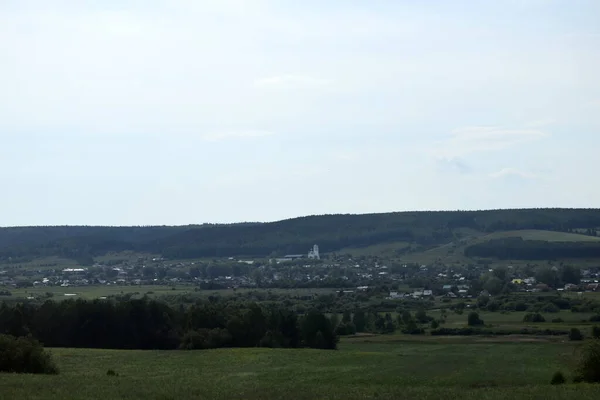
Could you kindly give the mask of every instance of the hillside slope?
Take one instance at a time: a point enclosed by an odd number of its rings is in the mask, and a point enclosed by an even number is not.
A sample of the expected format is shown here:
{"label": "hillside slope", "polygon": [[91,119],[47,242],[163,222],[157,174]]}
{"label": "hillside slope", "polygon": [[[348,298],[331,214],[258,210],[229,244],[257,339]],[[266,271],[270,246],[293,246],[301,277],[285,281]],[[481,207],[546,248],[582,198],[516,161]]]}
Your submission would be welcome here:
{"label": "hillside slope", "polygon": [[132,250],[161,254],[169,258],[219,257],[226,256],[251,256],[264,257],[289,253],[306,253],[315,242],[326,252],[398,242],[419,246],[433,247],[459,240],[465,230],[480,235],[503,231],[526,230],[556,231],[561,236],[568,230],[600,227],[600,209],[520,209],[516,210],[415,212],[405,212],[353,215],[328,215],[303,217],[268,223],[246,223],[226,225],[196,225],[173,227],[42,227],[0,228],[0,259],[32,258],[52,255],[83,260],[112,251]]}

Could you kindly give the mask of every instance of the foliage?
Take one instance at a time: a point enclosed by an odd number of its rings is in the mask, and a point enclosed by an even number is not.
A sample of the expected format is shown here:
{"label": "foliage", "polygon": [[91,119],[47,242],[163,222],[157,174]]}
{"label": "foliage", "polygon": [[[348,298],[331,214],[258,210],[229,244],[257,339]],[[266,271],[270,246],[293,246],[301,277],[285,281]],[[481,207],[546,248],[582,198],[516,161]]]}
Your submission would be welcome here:
{"label": "foliage", "polygon": [[473,311],[474,312],[470,312],[468,316],[468,325],[471,326],[479,326],[484,324],[484,321],[481,319],[480,318],[478,313]]}
{"label": "foliage", "polygon": [[0,372],[23,373],[46,374],[58,374],[58,369],[52,358],[51,354],[45,350],[41,344],[36,340],[30,337],[16,337],[9,335],[0,334]]}
{"label": "foliage", "polygon": [[580,351],[580,355],[575,373],[575,379],[579,382],[600,383],[600,340],[595,339],[584,344]]}
{"label": "foliage", "polygon": [[529,313],[524,316],[523,321],[524,322],[538,323],[545,322],[545,319],[541,314],[537,313]]}
{"label": "foliage", "polygon": [[593,326],[592,329],[592,337],[595,339],[600,339],[600,326]]}
{"label": "foliage", "polygon": [[551,383],[553,385],[558,385],[566,383],[566,379],[562,372],[558,371],[553,374],[550,384]]}
{"label": "foliage", "polygon": [[303,317],[300,323],[301,329],[301,335],[302,341],[306,347],[322,349],[336,349],[337,347],[338,338],[332,325],[330,320],[326,318],[326,316],[316,310],[311,310],[307,315]]}
{"label": "foliage", "polygon": [[577,328],[571,328],[569,332],[569,340],[574,341],[580,341],[584,339],[583,335],[579,329]]}
{"label": "foliage", "polygon": [[[321,312],[314,310],[303,321],[303,335],[301,339],[301,324],[293,311],[274,304],[259,305],[253,302],[230,302],[213,299],[208,301],[198,300],[187,308],[182,305],[171,307],[165,303],[145,298],[113,301],[101,300],[87,301],[83,300],[47,301],[40,305],[30,304],[0,305],[0,332],[17,336],[30,334],[49,347],[76,347],[122,349],[200,349],[220,347],[275,347],[324,346],[330,349],[337,339],[330,321]],[[307,321],[312,321],[322,333],[324,344],[315,338],[317,331],[309,332],[306,328]],[[319,322],[325,317],[326,323]]]}
{"label": "foliage", "polygon": [[[57,256],[75,259],[84,264],[92,264],[94,256],[128,250],[160,254],[168,258],[188,258],[234,256],[238,255],[257,256],[303,252],[316,243],[328,251],[335,251],[350,247],[362,247],[394,241],[410,242],[424,247],[452,241],[458,228],[467,228],[482,232],[530,229],[562,231],[579,228],[595,228],[600,226],[600,209],[521,209],[511,210],[421,212],[405,212],[357,215],[328,215],[303,217],[268,223],[213,224],[173,227],[160,226],[150,227],[98,227],[72,226],[0,228],[0,258],[14,262],[45,256]],[[470,246],[465,251],[466,256],[496,257],[507,259],[552,259],[558,257],[592,257],[600,254],[600,243],[524,241],[518,238],[497,240]],[[573,276],[567,273],[564,278],[572,280]]]}

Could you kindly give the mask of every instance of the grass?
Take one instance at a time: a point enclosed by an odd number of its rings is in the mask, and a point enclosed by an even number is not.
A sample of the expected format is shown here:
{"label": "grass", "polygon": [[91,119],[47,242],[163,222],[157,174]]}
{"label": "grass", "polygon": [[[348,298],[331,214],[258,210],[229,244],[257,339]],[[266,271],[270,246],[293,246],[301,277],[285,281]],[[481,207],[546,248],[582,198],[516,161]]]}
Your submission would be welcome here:
{"label": "grass", "polygon": [[573,233],[539,230],[518,230],[514,231],[509,231],[497,232],[480,237],[478,241],[489,241],[487,240],[515,237],[520,237],[524,240],[536,240],[552,242],[583,242],[600,241],[600,237],[597,237]]}
{"label": "grass", "polygon": [[206,297],[211,295],[215,295],[223,297],[231,296],[237,293],[244,293],[250,291],[259,291],[266,293],[286,294],[292,296],[303,296],[335,293],[337,289],[325,288],[276,289],[242,289],[202,290],[196,291],[195,286],[178,284],[179,285],[113,285],[109,286],[103,285],[77,286],[62,287],[58,286],[21,288],[7,287],[0,286],[0,290],[7,290],[11,292],[13,297],[23,298],[28,297],[45,298],[47,293],[53,293],[52,300],[59,300],[63,298],[70,298],[64,294],[76,294],[75,298],[93,299],[107,296],[134,293],[139,293],[139,297],[147,294],[151,297],[165,295],[186,294],[192,294]]}
{"label": "grass", "polygon": [[[442,339],[414,342],[390,340],[395,336],[378,336],[376,342],[358,338],[341,340],[339,351],[280,349],[224,349],[205,351],[129,351],[74,349],[54,349],[53,353],[62,371],[58,376],[0,374],[0,399],[256,399],[364,399],[387,398],[410,399],[511,399],[595,399],[600,393],[600,386],[580,385],[551,386],[549,382],[553,373],[558,370],[568,373],[574,349],[572,343],[479,343],[472,341],[458,343]],[[114,369],[119,376],[106,376],[109,369]]]}

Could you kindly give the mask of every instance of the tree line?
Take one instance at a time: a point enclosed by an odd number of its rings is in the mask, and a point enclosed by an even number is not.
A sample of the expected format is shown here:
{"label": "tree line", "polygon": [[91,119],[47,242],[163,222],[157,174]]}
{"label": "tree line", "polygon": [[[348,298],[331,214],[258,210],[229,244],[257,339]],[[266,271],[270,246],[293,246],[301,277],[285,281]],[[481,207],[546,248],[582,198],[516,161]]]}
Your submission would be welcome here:
{"label": "tree line", "polygon": [[144,298],[118,301],[100,300],[68,300],[57,302],[49,300],[42,304],[4,303],[0,306],[0,333],[18,337],[31,336],[49,347],[99,348],[112,349],[201,349],[223,347],[306,347],[328,349],[336,349],[337,337],[329,319],[316,309],[299,316],[294,312],[273,304],[259,305],[255,303],[199,301],[190,306],[171,306],[162,302]]}

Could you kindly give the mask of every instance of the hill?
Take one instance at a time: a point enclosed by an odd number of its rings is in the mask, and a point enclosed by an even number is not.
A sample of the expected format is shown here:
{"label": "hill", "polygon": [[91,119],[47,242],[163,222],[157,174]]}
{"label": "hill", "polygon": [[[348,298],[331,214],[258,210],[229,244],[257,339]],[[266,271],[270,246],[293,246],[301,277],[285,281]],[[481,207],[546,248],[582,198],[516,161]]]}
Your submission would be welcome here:
{"label": "hill", "polygon": [[[38,257],[55,256],[74,259],[83,264],[90,263],[94,257],[111,252],[129,250],[162,255],[168,258],[178,259],[208,257],[243,256],[265,257],[290,253],[306,253],[315,242],[326,252],[335,252],[344,249],[358,249],[401,242],[400,250],[420,251],[475,237],[484,237],[500,232],[525,230],[524,237],[528,242],[533,235],[541,238],[545,235],[558,243],[560,236],[574,243],[593,240],[592,236],[579,235],[569,236],[566,231],[594,230],[600,226],[600,209],[519,209],[511,210],[404,212],[355,215],[327,215],[302,217],[269,223],[252,223],[178,226],[128,227],[99,227],[77,226],[0,228],[0,260],[26,260]],[[501,239],[490,236],[488,242]],[[544,234],[539,231],[551,231]]]}

